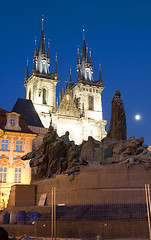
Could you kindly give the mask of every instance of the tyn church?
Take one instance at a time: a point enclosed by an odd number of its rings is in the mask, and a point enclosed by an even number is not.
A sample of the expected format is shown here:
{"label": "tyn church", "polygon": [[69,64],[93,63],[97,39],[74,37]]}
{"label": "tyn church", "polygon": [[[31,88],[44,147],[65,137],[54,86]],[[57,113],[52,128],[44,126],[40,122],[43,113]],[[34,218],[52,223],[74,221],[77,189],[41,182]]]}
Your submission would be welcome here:
{"label": "tyn church", "polygon": [[78,50],[77,65],[77,79],[76,83],[72,83],[72,77],[70,71],[70,77],[66,85],[64,92],[59,93],[59,102],[56,96],[56,86],[58,82],[58,77],[57,56],[56,59],[54,74],[49,72],[50,63],[49,44],[46,52],[45,40],[43,28],[42,31],[38,50],[35,42],[32,75],[29,77],[28,66],[28,62],[27,65],[26,74],[24,84],[26,91],[26,99],[31,100],[45,128],[49,128],[50,122],[60,136],[64,134],[68,131],[70,140],[74,140],[76,144],[80,144],[83,140],[87,140],[89,135],[90,136],[99,141],[106,136],[105,126],[108,121],[103,120],[102,101],[102,97],[101,95],[104,88],[100,68],[99,81],[93,81],[93,69],[91,55],[91,51],[89,57],[84,34],[83,41],[81,57]]}

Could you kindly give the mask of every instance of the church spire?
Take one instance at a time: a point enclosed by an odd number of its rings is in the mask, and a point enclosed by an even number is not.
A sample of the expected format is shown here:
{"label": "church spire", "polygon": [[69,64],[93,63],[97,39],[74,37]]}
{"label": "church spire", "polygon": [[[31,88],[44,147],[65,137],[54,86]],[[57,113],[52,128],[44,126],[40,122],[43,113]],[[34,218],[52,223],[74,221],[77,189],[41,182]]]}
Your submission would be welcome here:
{"label": "church spire", "polygon": [[[91,60],[91,58],[89,62],[88,51],[88,47],[86,47],[85,38],[85,30],[83,27],[83,43],[81,57],[81,61],[79,55],[79,50],[78,53],[78,59],[77,66],[78,78],[78,82],[80,78],[82,81],[86,81],[89,82],[93,81],[92,73],[93,74],[92,60]],[[91,65],[90,63],[91,62]]]}
{"label": "church spire", "polygon": [[85,29],[83,29],[83,34],[84,32],[83,37],[83,43],[82,50],[81,61],[86,62],[86,56],[87,52],[86,49],[85,36]]}
{"label": "church spire", "polygon": [[44,23],[44,19],[42,16],[42,29],[40,42],[38,52],[37,54],[37,48],[35,44],[34,60],[33,72],[40,73],[38,74],[48,75],[49,73],[50,60],[49,51],[49,46],[48,48],[48,52],[46,52],[45,38],[43,28]]}

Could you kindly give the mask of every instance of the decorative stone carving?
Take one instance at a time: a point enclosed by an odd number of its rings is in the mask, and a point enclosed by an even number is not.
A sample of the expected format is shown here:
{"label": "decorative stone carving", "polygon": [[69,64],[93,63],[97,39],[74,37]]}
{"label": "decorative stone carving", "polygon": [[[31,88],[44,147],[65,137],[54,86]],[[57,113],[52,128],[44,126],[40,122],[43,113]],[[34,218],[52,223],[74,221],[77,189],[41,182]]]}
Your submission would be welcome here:
{"label": "decorative stone carving", "polygon": [[16,159],[12,161],[14,162],[13,163],[12,166],[15,167],[21,167],[25,168],[25,166],[23,162],[23,161],[20,160],[22,159]]}
{"label": "decorative stone carving", "polygon": [[10,167],[10,165],[8,161],[4,156],[1,160],[0,158],[0,166],[6,166]]}
{"label": "decorative stone carving", "polygon": [[74,102],[72,94],[69,88],[67,86],[67,88],[63,97],[60,103],[58,108],[57,109],[56,114],[61,115],[73,117],[80,117],[80,112],[78,108],[76,107],[76,103]]}
{"label": "decorative stone carving", "polygon": [[51,178],[57,175],[62,174],[66,174],[70,175],[70,179],[73,180],[75,175],[79,173],[80,167],[84,165],[113,164],[125,164],[128,168],[134,165],[143,164],[147,169],[151,167],[151,152],[143,146],[144,138],[135,139],[135,137],[131,137],[126,140],[126,122],[125,113],[122,101],[120,98],[120,92],[116,91],[112,101],[112,113],[110,126],[108,136],[101,141],[97,141],[92,137],[89,136],[87,141],[83,141],[83,143],[76,146],[74,142],[69,140],[69,132],[66,132],[63,136],[59,137],[56,132],[52,126],[49,127],[49,131],[46,133],[40,146],[32,152],[27,154],[20,159],[25,160],[30,159],[30,165],[32,169],[32,181],[38,180],[46,178]]}
{"label": "decorative stone carving", "polygon": [[51,125],[47,134],[46,133],[43,139],[43,142],[40,147],[32,152],[27,154],[20,159],[25,160],[30,159],[30,165],[32,168],[32,181],[37,180],[45,178],[50,178],[58,174],[65,173],[69,175],[73,174],[77,174],[80,170],[80,165],[84,165],[100,163],[101,155],[101,143],[95,140],[91,137],[89,137],[88,141],[84,141],[81,145],[75,145],[73,141],[69,141],[69,132],[65,132],[67,133],[61,137],[59,137]]}

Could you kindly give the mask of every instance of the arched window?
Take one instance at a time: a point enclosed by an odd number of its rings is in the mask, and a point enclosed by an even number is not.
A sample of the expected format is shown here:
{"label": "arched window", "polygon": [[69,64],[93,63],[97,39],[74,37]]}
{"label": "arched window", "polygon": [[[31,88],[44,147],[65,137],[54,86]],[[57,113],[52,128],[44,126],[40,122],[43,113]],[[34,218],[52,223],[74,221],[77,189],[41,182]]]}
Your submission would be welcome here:
{"label": "arched window", "polygon": [[43,104],[47,104],[46,99],[46,90],[47,89],[43,88]]}
{"label": "arched window", "polygon": [[31,88],[29,91],[29,100],[31,100]]}
{"label": "arched window", "polygon": [[93,110],[94,108],[94,101],[93,96],[89,96],[89,110]]}

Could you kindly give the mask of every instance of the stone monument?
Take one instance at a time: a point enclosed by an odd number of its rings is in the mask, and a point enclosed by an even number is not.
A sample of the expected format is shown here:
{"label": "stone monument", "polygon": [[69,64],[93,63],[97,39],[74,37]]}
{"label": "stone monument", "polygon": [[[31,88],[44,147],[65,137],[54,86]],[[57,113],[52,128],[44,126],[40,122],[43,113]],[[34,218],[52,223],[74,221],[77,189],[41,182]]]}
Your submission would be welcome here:
{"label": "stone monument", "polygon": [[[31,203],[35,198],[35,206],[26,207],[26,212],[37,209],[41,216],[30,229],[34,232],[33,236],[40,237],[51,237],[51,216],[50,214],[52,201],[54,197],[51,189],[55,189],[56,195],[55,199],[57,228],[56,236],[62,238],[78,238],[83,239],[94,238],[98,235],[104,238],[148,238],[148,232],[146,203],[144,187],[146,183],[151,185],[151,153],[143,144],[144,138],[135,139],[135,137],[126,138],[126,122],[125,113],[122,101],[120,98],[120,92],[116,91],[112,101],[112,110],[111,121],[107,137],[100,142],[89,136],[87,141],[83,141],[81,145],[76,145],[73,141],[69,141],[69,131],[60,138],[52,126],[49,127],[49,130],[44,137],[42,143],[38,148],[22,157],[23,160],[30,159],[30,165],[32,169],[32,183],[26,190],[22,189],[26,186],[13,186],[14,191],[10,195],[8,212],[17,208],[25,210],[25,200],[30,200]],[[28,191],[27,197],[24,193],[23,202],[19,195],[17,198],[17,188],[19,193]],[[39,202],[44,195],[45,197],[45,206],[39,206]],[[14,230],[13,226],[7,226],[7,229],[12,235]],[[18,234],[22,234],[23,228],[18,226]],[[32,187],[32,194],[29,188]]]}

